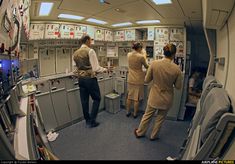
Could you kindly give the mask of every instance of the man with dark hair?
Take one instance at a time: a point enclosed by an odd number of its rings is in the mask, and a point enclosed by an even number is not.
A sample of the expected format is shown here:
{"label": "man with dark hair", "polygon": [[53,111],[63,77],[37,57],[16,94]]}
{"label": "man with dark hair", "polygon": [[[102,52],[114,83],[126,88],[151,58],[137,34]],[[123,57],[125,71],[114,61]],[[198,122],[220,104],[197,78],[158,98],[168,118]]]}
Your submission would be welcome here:
{"label": "man with dark hair", "polygon": [[[90,48],[91,46],[92,39],[87,34],[80,39],[82,45],[73,55],[73,60],[75,61],[77,69],[77,74],[79,82],[80,92],[80,96],[83,110],[83,114],[87,125],[92,128],[98,126],[99,124],[96,120],[101,98],[100,91],[98,84],[97,79],[95,75],[98,73],[105,72],[107,69],[100,66],[95,52],[94,50]],[[89,97],[90,95],[93,101],[91,115],[89,112]]]}
{"label": "man with dark hair", "polygon": [[168,111],[172,106],[174,94],[174,90],[173,86],[179,90],[182,86],[182,73],[180,69],[176,64],[172,63],[176,52],[176,46],[172,44],[168,44],[163,48],[164,52],[165,58],[153,62],[148,70],[145,80],[146,83],[153,81],[149,95],[147,108],[139,126],[139,128],[134,131],[136,137],[138,138],[144,136],[148,128],[149,123],[155,112],[158,111],[156,118],[151,135],[150,140],[154,140],[158,138],[158,133],[162,124],[164,121]]}

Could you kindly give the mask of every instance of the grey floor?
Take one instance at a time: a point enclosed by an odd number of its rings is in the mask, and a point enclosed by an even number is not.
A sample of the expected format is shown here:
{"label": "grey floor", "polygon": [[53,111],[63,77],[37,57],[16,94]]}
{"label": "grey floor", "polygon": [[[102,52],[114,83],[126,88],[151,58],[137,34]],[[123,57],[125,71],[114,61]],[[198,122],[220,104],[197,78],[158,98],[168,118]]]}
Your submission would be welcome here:
{"label": "grey floor", "polygon": [[134,129],[138,127],[141,117],[136,118],[138,119],[133,119],[133,117],[127,118],[124,110],[123,110],[116,114],[110,114],[104,111],[98,114],[97,120],[101,124],[96,128],[89,129],[85,127],[85,122],[83,121],[66,128],[58,132],[59,136],[55,141],[50,143],[53,151],[61,160],[163,160],[170,156],[174,157],[178,155],[179,149],[183,142],[183,140],[186,136],[186,132],[189,125],[189,121],[174,121],[166,120],[163,125],[160,134],[160,139],[155,141],[149,141],[148,137],[151,129],[149,129],[148,133],[146,138],[136,139],[133,133]]}

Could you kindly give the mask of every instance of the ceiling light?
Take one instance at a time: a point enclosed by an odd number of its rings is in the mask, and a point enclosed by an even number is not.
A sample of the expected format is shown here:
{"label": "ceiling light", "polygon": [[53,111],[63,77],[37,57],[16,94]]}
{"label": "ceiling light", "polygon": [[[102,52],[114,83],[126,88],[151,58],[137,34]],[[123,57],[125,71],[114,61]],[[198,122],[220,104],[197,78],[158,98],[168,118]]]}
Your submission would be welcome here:
{"label": "ceiling light", "polygon": [[85,18],[84,17],[75,15],[65,14],[59,14],[58,18],[62,18],[69,19],[81,20]]}
{"label": "ceiling light", "polygon": [[140,21],[136,21],[137,24],[151,24],[160,23],[160,20],[144,20]]}
{"label": "ceiling light", "polygon": [[115,11],[121,13],[125,13],[126,11],[122,9],[118,8],[114,9]]}
{"label": "ceiling light", "polygon": [[86,20],[86,21],[98,24],[107,24],[107,22],[101,20],[93,19],[95,18],[90,18]]}
{"label": "ceiling light", "polygon": [[42,2],[40,6],[39,16],[48,16],[50,13],[54,3],[44,2]]}
{"label": "ceiling light", "polygon": [[113,24],[112,26],[115,27],[128,26],[133,24],[130,22],[126,22],[124,23]]}
{"label": "ceiling light", "polygon": [[168,4],[172,4],[172,1],[170,0],[151,0],[157,5],[161,5]]}

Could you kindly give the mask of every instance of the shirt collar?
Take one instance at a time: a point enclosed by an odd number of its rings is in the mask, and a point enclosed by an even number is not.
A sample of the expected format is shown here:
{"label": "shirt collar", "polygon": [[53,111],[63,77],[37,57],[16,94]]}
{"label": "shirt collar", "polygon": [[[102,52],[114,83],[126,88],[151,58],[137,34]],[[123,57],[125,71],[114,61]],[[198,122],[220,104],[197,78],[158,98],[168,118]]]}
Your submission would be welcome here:
{"label": "shirt collar", "polygon": [[87,48],[89,47],[85,44],[82,44],[81,48]]}
{"label": "shirt collar", "polygon": [[163,60],[164,61],[171,63],[173,61],[171,59],[167,58],[164,57]]}

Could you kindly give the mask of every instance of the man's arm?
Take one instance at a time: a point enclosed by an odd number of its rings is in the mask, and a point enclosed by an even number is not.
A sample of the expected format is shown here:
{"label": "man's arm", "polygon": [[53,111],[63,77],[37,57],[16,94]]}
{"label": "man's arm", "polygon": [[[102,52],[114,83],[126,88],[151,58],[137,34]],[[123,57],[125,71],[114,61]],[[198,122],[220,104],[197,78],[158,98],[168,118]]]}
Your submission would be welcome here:
{"label": "man's arm", "polygon": [[149,66],[150,65],[148,65],[146,60],[143,56],[142,63],[147,70]]}
{"label": "man's arm", "polygon": [[182,73],[179,69],[179,71],[175,84],[175,88],[177,89],[181,89],[182,87],[182,82],[183,84],[182,78],[183,80],[182,75]]}
{"label": "man's arm", "polygon": [[107,69],[100,66],[98,62],[97,56],[94,50],[92,49],[90,49],[89,53],[89,57],[90,63],[92,67],[92,71],[99,73],[106,71],[107,71]]}
{"label": "man's arm", "polygon": [[148,83],[152,81],[153,80],[152,71],[152,65],[150,65],[150,69],[149,67],[145,78],[145,82]]}

